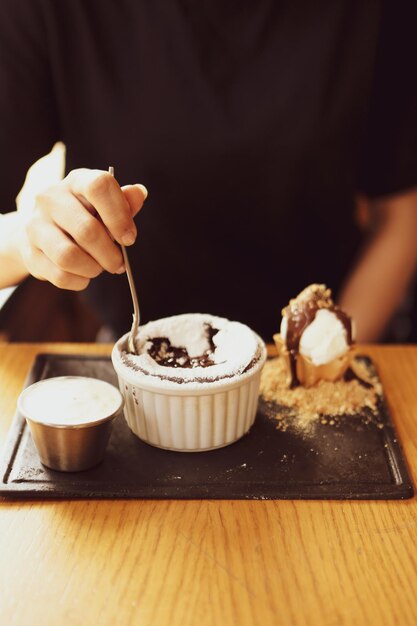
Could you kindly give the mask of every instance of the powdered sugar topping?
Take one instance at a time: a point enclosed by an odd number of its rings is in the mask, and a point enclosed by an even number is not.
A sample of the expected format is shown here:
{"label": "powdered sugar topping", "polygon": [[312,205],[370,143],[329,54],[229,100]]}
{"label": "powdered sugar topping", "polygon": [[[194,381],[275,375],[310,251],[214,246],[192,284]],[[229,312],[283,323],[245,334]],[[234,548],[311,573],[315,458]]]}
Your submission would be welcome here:
{"label": "powdered sugar topping", "polygon": [[[139,329],[136,343],[138,355],[128,355],[128,363],[144,373],[173,381],[177,380],[182,383],[204,381],[212,381],[242,373],[253,361],[259,350],[259,338],[250,328],[243,324],[207,314],[194,313],[178,315],[150,322]],[[209,351],[212,365],[204,367],[198,365],[193,367],[173,367],[161,365],[148,353],[152,346],[152,340],[163,337],[167,338],[173,347],[186,349],[190,358],[200,357]],[[218,331],[211,337],[207,331],[208,327]]]}

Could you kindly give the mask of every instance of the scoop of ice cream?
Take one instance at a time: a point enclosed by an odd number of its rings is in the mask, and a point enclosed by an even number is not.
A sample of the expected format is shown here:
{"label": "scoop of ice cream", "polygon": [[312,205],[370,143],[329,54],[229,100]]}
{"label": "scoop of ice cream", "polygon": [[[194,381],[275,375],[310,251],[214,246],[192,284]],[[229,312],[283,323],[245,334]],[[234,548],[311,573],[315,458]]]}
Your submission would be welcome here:
{"label": "scoop of ice cream", "polygon": [[[323,284],[313,284],[306,288],[283,309],[280,334],[277,338],[279,343],[284,346],[289,359],[293,387],[301,381],[299,373],[304,371],[306,363],[312,366],[320,367],[320,375],[327,375],[323,366],[332,365],[330,377],[333,379],[339,368],[334,367],[335,360],[339,360],[341,376],[344,372],[341,359],[349,353],[350,347],[353,342],[352,333],[352,320],[342,309],[333,303],[330,290]],[[348,359],[344,359],[343,363],[348,363]],[[303,362],[298,363],[302,358]]]}
{"label": "scoop of ice cream", "polygon": [[313,321],[306,327],[301,336],[299,347],[299,352],[305,356],[310,358],[315,365],[321,365],[331,361],[346,353],[349,347],[346,330],[343,324],[333,311],[326,309],[320,309],[317,312]]}

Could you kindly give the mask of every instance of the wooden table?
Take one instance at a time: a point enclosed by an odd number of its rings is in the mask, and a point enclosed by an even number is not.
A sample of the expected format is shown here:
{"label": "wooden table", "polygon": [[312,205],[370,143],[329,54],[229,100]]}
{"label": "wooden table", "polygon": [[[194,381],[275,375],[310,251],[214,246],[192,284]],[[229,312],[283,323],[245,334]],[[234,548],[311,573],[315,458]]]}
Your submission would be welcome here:
{"label": "wooden table", "polygon": [[[417,500],[343,502],[337,501],[100,501],[12,502],[0,499],[0,625],[60,626],[119,625],[185,626],[206,625],[311,625],[315,626],[417,624]],[[366,350],[377,362],[414,480],[417,484],[417,347],[373,347]],[[111,348],[97,345],[5,345],[0,347],[0,445],[4,440],[15,409],[16,399],[35,354],[42,351],[107,354]]]}

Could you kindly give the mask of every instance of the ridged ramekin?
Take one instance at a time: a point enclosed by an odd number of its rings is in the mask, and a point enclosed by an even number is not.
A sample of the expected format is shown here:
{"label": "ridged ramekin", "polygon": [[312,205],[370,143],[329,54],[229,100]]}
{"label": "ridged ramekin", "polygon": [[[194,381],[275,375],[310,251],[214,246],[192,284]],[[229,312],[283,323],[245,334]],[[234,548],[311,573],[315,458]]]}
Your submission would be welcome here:
{"label": "ridged ramekin", "polygon": [[259,358],[249,370],[242,374],[212,382],[204,382],[197,385],[169,381],[134,370],[121,361],[121,351],[126,343],[127,334],[115,344],[112,354],[112,362],[118,377],[120,390],[125,400],[124,413],[128,425],[135,435],[149,444],[169,450],[185,452],[197,452],[211,450],[229,445],[247,433],[254,422],[257,410],[261,372],[266,359],[266,346],[259,337]]}

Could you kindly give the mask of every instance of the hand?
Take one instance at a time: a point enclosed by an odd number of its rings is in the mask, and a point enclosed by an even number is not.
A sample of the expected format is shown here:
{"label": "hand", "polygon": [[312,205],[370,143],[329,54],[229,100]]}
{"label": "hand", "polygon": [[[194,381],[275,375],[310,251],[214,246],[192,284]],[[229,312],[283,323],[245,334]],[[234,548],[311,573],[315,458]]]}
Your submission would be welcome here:
{"label": "hand", "polygon": [[103,270],[113,273],[124,273],[123,257],[120,248],[115,242],[128,246],[134,243],[137,233],[133,218],[141,208],[147,196],[147,189],[142,185],[129,185],[121,188],[111,174],[100,170],[79,169],[71,171],[65,179],[38,195],[34,209],[30,214],[23,217],[18,238],[18,251],[22,261],[28,272],[40,280],[46,280],[61,288],[78,291],[85,289],[92,278],[98,276]]}

